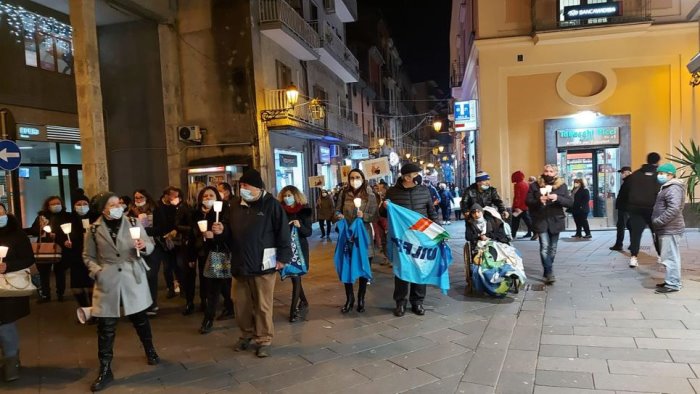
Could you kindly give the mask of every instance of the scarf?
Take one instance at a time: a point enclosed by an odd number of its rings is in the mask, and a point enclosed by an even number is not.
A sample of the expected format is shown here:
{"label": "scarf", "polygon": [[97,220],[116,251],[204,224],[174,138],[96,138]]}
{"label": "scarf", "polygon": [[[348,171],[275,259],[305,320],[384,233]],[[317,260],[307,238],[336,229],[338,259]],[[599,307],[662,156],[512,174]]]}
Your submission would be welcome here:
{"label": "scarf", "polygon": [[304,206],[298,203],[294,203],[296,204],[292,206],[289,206],[285,204],[283,204],[283,207],[287,214],[295,214],[299,212],[303,207]]}

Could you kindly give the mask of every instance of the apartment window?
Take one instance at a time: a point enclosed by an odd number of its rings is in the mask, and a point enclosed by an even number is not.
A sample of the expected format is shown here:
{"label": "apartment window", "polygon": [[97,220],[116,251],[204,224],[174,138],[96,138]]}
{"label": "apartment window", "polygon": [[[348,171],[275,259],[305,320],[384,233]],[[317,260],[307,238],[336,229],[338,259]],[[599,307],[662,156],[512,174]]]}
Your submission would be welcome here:
{"label": "apartment window", "polygon": [[352,91],[353,97],[356,97],[357,95],[357,89],[355,84],[352,84]]}
{"label": "apartment window", "polygon": [[318,99],[322,101],[323,103],[327,103],[328,99],[326,91],[318,85],[314,85],[313,90],[313,97]]}
{"label": "apartment window", "polygon": [[291,68],[286,65],[278,60],[276,60],[276,64],[277,84],[278,89],[286,89],[292,82],[292,73]]}
{"label": "apartment window", "polygon": [[354,111],[353,116],[354,123],[358,125],[359,126],[360,126],[358,114],[359,113],[355,112]]}
{"label": "apartment window", "polygon": [[33,37],[25,34],[24,42],[25,52],[25,65],[32,67],[37,67],[49,71],[56,71],[60,73],[69,75],[73,73],[73,63],[72,46],[71,42],[46,33],[36,32]]}

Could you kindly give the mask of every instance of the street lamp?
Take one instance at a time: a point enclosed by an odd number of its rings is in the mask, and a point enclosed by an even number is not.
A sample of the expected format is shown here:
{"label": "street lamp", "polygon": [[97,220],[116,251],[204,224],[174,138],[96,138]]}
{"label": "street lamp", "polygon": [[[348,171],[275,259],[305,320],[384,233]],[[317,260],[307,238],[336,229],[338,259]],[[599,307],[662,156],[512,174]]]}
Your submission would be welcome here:
{"label": "street lamp", "polygon": [[296,87],[292,82],[287,88],[285,93],[287,98],[287,101],[290,107],[294,107],[298,101],[299,93],[298,89]]}
{"label": "street lamp", "polygon": [[290,106],[285,108],[266,110],[261,110],[261,119],[264,123],[276,119],[280,115],[289,111],[297,104],[299,96],[299,92],[295,85],[292,82],[287,88],[285,92],[287,104]]}
{"label": "street lamp", "polygon": [[442,122],[439,120],[435,120],[433,123],[433,127],[436,132],[439,132],[441,130],[442,126]]}
{"label": "street lamp", "polygon": [[438,150],[441,154],[443,152],[445,148],[443,148],[445,147],[441,145],[439,147],[438,145]]}

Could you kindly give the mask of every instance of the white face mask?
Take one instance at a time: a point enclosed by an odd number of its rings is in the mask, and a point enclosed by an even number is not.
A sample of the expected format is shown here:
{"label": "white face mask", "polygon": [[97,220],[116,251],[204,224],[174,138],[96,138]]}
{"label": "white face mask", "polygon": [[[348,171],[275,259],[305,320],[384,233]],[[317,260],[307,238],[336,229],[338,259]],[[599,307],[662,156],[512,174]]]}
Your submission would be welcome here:
{"label": "white face mask", "polygon": [[214,200],[203,200],[202,203],[205,208],[210,209],[212,208],[214,204]]}
{"label": "white face mask", "polygon": [[178,198],[174,198],[176,199],[172,199],[170,203],[171,205],[176,206],[180,203],[180,199]]}
{"label": "white face mask", "polygon": [[358,179],[353,179],[355,180],[351,180],[350,184],[353,189],[359,189],[362,185],[362,180]]}
{"label": "white face mask", "polygon": [[109,215],[111,219],[119,219],[122,217],[123,213],[123,209],[120,207],[114,207],[109,210]]}
{"label": "white face mask", "polygon": [[135,206],[138,207],[142,207],[146,205],[146,202],[144,201],[138,201],[140,202],[135,202]]}

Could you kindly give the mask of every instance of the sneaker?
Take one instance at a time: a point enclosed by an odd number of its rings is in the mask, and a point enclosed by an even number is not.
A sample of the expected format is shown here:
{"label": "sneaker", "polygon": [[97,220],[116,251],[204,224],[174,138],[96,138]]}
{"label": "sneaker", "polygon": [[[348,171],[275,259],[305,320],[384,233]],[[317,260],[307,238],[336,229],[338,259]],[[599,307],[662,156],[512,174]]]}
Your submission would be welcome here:
{"label": "sneaker", "polygon": [[679,289],[671,288],[667,287],[663,287],[656,290],[655,293],[660,294],[672,293],[680,291]]}
{"label": "sneaker", "polygon": [[655,285],[658,288],[662,288],[666,286],[666,283],[664,282],[660,283],[659,283]]}
{"label": "sneaker", "polygon": [[260,345],[257,350],[256,353],[257,357],[261,358],[265,358],[271,356],[270,349],[271,345]]}
{"label": "sneaker", "polygon": [[179,282],[175,281],[174,284],[174,293],[176,294],[180,294],[181,290],[180,291],[180,286]]}
{"label": "sneaker", "polygon": [[638,258],[636,256],[632,256],[630,259],[629,263],[629,267],[633,268],[638,266]]}
{"label": "sneaker", "polygon": [[556,277],[552,274],[548,274],[550,275],[546,275],[544,279],[545,279],[545,284],[552,284],[556,281]]}
{"label": "sneaker", "polygon": [[234,351],[238,352],[242,351],[247,350],[250,345],[251,339],[249,338],[240,338],[236,344],[234,346]]}

